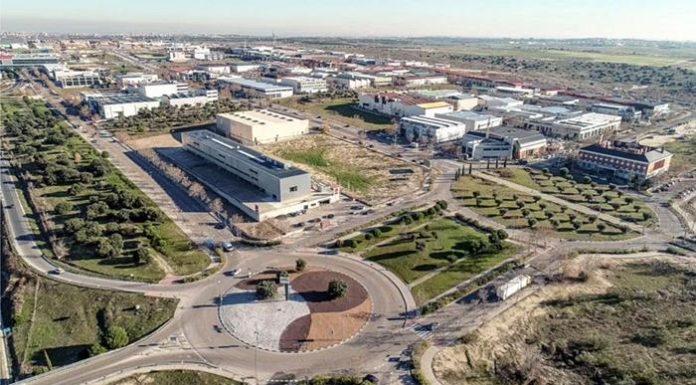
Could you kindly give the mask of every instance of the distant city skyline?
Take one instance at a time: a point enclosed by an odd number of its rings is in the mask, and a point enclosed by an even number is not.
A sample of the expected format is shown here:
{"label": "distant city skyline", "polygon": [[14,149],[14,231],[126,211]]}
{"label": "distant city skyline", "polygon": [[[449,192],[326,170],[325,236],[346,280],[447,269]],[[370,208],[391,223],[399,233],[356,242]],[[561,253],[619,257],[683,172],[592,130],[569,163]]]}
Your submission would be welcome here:
{"label": "distant city skyline", "polygon": [[437,2],[385,0],[376,1],[356,0],[349,2],[333,0],[267,0],[262,3],[215,0],[184,1],[180,0],[119,0],[90,1],[84,0],[3,0],[0,6],[0,27],[3,32],[92,33],[218,33],[225,34],[295,36],[400,37],[429,36],[519,38],[621,38],[696,41],[696,1],[682,0],[645,1],[641,0],[555,0],[492,0],[483,3],[465,0],[441,0]]}

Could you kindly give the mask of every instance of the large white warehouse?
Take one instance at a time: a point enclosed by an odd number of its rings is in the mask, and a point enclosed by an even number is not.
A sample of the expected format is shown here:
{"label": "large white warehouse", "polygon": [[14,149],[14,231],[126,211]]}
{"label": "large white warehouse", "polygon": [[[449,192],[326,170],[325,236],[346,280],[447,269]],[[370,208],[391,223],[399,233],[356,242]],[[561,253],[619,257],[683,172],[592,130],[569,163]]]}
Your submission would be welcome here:
{"label": "large white warehouse", "polygon": [[247,145],[270,143],[299,137],[308,133],[309,129],[309,120],[297,119],[286,115],[262,109],[263,110],[255,110],[221,114],[217,114],[217,131],[228,137]]}

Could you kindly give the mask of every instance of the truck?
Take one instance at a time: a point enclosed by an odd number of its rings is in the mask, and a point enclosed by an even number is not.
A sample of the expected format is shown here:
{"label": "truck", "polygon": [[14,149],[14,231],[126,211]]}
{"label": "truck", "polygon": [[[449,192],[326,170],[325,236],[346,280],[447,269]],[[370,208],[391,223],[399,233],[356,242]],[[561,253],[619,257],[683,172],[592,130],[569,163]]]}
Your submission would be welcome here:
{"label": "truck", "polygon": [[497,296],[500,301],[504,301],[519,291],[531,284],[532,280],[529,275],[519,275],[506,282],[497,287],[496,292]]}

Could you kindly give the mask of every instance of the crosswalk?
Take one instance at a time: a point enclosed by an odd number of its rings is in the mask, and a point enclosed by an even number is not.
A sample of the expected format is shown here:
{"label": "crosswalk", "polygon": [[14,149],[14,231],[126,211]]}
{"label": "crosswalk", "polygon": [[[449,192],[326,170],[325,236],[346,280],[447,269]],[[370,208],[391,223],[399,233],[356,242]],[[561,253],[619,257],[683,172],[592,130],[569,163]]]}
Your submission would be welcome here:
{"label": "crosswalk", "polygon": [[412,325],[407,329],[409,330],[417,335],[421,338],[425,340],[427,340],[431,338],[433,334],[433,327],[429,324],[424,324],[416,323]]}

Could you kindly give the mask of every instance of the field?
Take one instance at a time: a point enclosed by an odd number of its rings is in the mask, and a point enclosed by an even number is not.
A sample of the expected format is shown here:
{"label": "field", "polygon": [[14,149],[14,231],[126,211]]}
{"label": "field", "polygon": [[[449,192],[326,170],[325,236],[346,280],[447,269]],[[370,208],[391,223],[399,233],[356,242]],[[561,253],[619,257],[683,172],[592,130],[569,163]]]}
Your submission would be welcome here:
{"label": "field", "polygon": [[[178,275],[192,274],[205,268],[209,262],[207,256],[192,244],[186,235],[156,207],[154,203],[101,155],[59,120],[52,117],[41,103],[34,103],[19,110],[12,107],[4,118],[10,134],[13,153],[21,163],[29,185],[29,192],[37,212],[38,223],[49,230],[54,240],[52,244],[53,255],[74,266],[104,276],[154,282],[164,277],[163,262]],[[29,119],[21,116],[29,113]]]}
{"label": "field", "polygon": [[566,281],[540,289],[539,294],[525,299],[500,317],[462,339],[462,345],[445,349],[437,358],[434,365],[435,373],[444,384],[494,385],[499,384],[518,385],[536,383],[568,385],[615,384],[691,385],[696,377],[696,337],[694,265],[662,259],[653,261],[607,262],[583,267],[566,277]]}
{"label": "field", "polygon": [[111,384],[112,385],[202,385],[236,385],[240,383],[227,378],[204,372],[200,372],[187,370],[173,370],[171,371],[162,371],[152,372],[145,374],[140,374],[131,376]]}
{"label": "field", "polygon": [[518,184],[538,190],[543,193],[550,194],[573,203],[577,203],[623,220],[647,226],[653,226],[656,222],[656,217],[649,207],[635,198],[627,196],[610,185],[605,185],[587,181],[582,182],[573,180],[569,177],[555,176],[538,170],[530,169],[511,168],[494,171],[501,177]]}
{"label": "field", "polygon": [[583,214],[533,196],[527,195],[489,181],[469,176],[463,176],[453,186],[452,191],[453,195],[462,205],[467,207],[479,214],[490,218],[510,228],[527,229],[532,228],[536,230],[536,235],[540,240],[546,236],[553,234],[566,239],[585,240],[616,240],[634,237],[636,235],[626,228],[619,228],[593,217],[589,217]]}
{"label": "field", "polygon": [[679,139],[665,144],[665,148],[669,151],[674,154],[670,169],[675,172],[691,170],[696,167],[696,134],[683,139]]}
{"label": "field", "polygon": [[[516,247],[506,242],[497,242],[493,244],[488,234],[461,224],[452,219],[435,216],[433,220],[428,222],[418,230],[404,231],[393,237],[385,240],[362,253],[363,258],[380,264],[394,273],[405,282],[414,285],[412,290],[417,303],[421,304],[480,272],[495,266],[515,253]],[[428,274],[434,275],[427,279]],[[417,281],[424,278],[423,282]]]}
{"label": "field", "polygon": [[404,161],[386,156],[353,143],[349,143],[327,135],[317,134],[286,142],[270,144],[262,146],[263,151],[298,164],[297,166],[311,172],[314,176],[326,184],[331,185],[339,184],[345,190],[356,197],[369,202],[379,202],[409,194],[420,187],[423,177],[423,172],[421,168]]}
{"label": "field", "polygon": [[125,329],[129,343],[137,340],[150,333],[171,318],[175,310],[177,301],[172,299],[154,298],[136,294],[81,288],[38,277],[30,273],[24,273],[32,275],[12,293],[13,310],[12,315],[12,337],[10,341],[14,351],[16,360],[22,374],[35,374],[57,367],[66,365],[88,357],[90,348],[97,344],[107,348],[103,338],[109,328],[116,326]]}
{"label": "field", "polygon": [[366,130],[374,130],[389,129],[394,127],[394,123],[390,117],[383,115],[372,113],[355,108],[356,101],[351,98],[339,98],[333,99],[327,98],[317,99],[305,102],[301,99],[293,98],[278,100],[278,104],[310,114],[312,118],[319,116],[323,118],[327,118],[333,121],[351,125]]}

